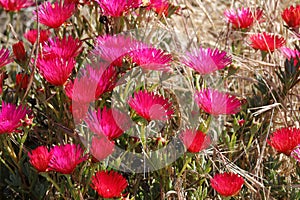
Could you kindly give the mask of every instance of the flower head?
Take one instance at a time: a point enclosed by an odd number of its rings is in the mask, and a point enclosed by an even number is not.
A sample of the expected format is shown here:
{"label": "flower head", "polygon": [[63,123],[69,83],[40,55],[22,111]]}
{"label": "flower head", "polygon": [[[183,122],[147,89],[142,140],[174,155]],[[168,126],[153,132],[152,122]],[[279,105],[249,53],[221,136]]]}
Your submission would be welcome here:
{"label": "flower head", "polygon": [[91,187],[95,190],[96,190],[99,195],[104,198],[112,198],[121,197],[121,194],[124,189],[128,186],[128,184],[125,178],[120,174],[114,171],[98,171],[92,178],[92,182]]}
{"label": "flower head", "polygon": [[248,39],[250,39],[252,48],[261,50],[262,51],[267,51],[273,52],[274,50],[279,48],[283,46],[285,43],[286,42],[284,38],[280,36],[264,32],[262,33],[254,34]]}
{"label": "flower head", "polygon": [[26,50],[25,49],[24,45],[22,41],[18,41],[20,42],[13,44],[13,52],[17,61],[21,63],[22,63],[26,62],[27,58]]}
{"label": "flower head", "polygon": [[[38,37],[38,30],[36,29],[32,29],[34,30],[30,30],[25,33],[24,36],[32,45],[35,43]],[[40,30],[40,34],[39,43],[43,43],[47,41],[51,33],[49,30]]]}
{"label": "flower head", "polygon": [[101,8],[104,15],[114,17],[119,17],[128,12],[130,9],[139,7],[142,3],[142,1],[140,0],[117,0],[113,1],[109,0],[96,0],[96,1],[99,5]]}
{"label": "flower head", "polygon": [[21,106],[15,106],[15,105],[10,103],[2,102],[2,107],[0,113],[0,134],[9,133],[10,133],[14,132],[17,128],[22,126],[22,121],[20,120],[25,120],[26,115],[30,113],[24,106],[24,108]]}
{"label": "flower head", "polygon": [[188,129],[181,133],[180,138],[185,146],[189,152],[193,153],[197,153],[204,149],[208,147],[210,143],[210,137],[201,131],[189,129]]}
{"label": "flower head", "polygon": [[88,157],[83,155],[83,150],[79,145],[71,144],[65,144],[67,145],[55,146],[51,149],[52,157],[50,161],[49,166],[50,169],[63,174],[71,174],[74,170],[78,164],[79,164],[87,159],[87,158]]}
{"label": "flower head", "polygon": [[155,120],[169,120],[174,112],[172,108],[172,103],[167,99],[157,94],[154,94],[154,92],[149,92],[145,90],[144,91],[134,92],[134,97],[130,97],[128,101],[129,106],[139,115],[148,121]]}
{"label": "flower head", "polygon": [[2,8],[7,11],[17,12],[24,8],[26,8],[33,5],[34,3],[34,1],[32,0],[0,0],[0,7],[4,7]]}
{"label": "flower head", "polygon": [[216,90],[210,89],[204,89],[200,91],[199,91],[195,94],[195,98],[197,103],[199,107],[207,113],[214,115],[235,114],[240,111],[241,103],[235,96],[231,96],[228,94],[220,92]]}
{"label": "flower head", "polygon": [[211,180],[210,178],[211,185],[219,194],[226,197],[233,196],[237,195],[242,187],[242,186],[244,183],[244,179],[238,175],[237,174],[229,173],[225,173],[227,172],[220,174],[216,174]]}
{"label": "flower head", "polygon": [[280,48],[281,53],[286,57],[286,59],[290,60],[293,59],[294,61],[294,66],[296,66],[298,62],[297,57],[300,58],[300,51],[299,51],[296,49],[291,49],[287,47],[284,47]]}
{"label": "flower head", "polygon": [[50,161],[52,157],[52,154],[48,151],[47,147],[43,146],[40,146],[28,153],[29,160],[32,166],[40,172],[45,172],[48,170],[48,166]]}
{"label": "flower head", "polygon": [[[58,2],[56,2],[52,4],[49,2],[44,2],[43,4],[38,7],[39,21],[40,23],[45,25],[51,28],[57,28],[61,26],[66,20],[70,18],[75,10],[75,4],[61,4]],[[32,11],[34,12],[35,19],[37,20],[37,15],[36,11]]]}
{"label": "flower head", "polygon": [[209,74],[213,72],[224,68],[232,62],[230,57],[228,56],[227,55],[225,51],[221,51],[217,49],[211,50],[213,49],[208,48],[206,49],[201,47],[198,49],[196,49],[191,52],[188,52],[185,58],[183,58],[183,63],[187,66],[193,69],[199,73],[199,74],[204,75]]}
{"label": "flower head", "polygon": [[115,146],[113,142],[109,140],[105,137],[100,137],[95,135],[94,137],[93,135],[92,142],[90,152],[98,161],[100,161],[104,159],[113,153],[114,149],[114,145]]}
{"label": "flower head", "polygon": [[149,8],[154,10],[158,15],[163,15],[167,17],[168,17],[173,13],[177,11],[178,11],[179,8],[170,3],[168,0],[150,0],[149,7]]}
{"label": "flower head", "polygon": [[291,155],[293,158],[299,162],[300,162],[300,145],[299,145],[292,151]]}
{"label": "flower head", "polygon": [[284,128],[278,129],[274,132],[272,134],[268,140],[268,144],[274,148],[277,152],[286,154],[288,157],[296,146],[297,147],[298,144],[300,144],[300,129],[289,127],[288,128]]}
{"label": "flower head", "polygon": [[10,53],[8,49],[3,48],[1,49],[0,50],[0,68],[12,62],[13,61],[10,57]]}
{"label": "flower head", "polygon": [[225,18],[226,22],[232,24],[233,27],[236,28],[246,29],[250,28],[253,24],[255,20],[259,20],[261,17],[263,13],[263,11],[259,9],[255,10],[257,11],[253,13],[250,9],[251,8],[246,8],[242,7],[241,9],[237,9],[236,11],[232,9],[230,10],[226,10],[224,13]]}
{"label": "flower head", "polygon": [[283,11],[282,16],[283,19],[289,27],[294,28],[294,29],[299,28],[300,24],[300,5],[296,5],[296,7],[292,6],[291,6]]}

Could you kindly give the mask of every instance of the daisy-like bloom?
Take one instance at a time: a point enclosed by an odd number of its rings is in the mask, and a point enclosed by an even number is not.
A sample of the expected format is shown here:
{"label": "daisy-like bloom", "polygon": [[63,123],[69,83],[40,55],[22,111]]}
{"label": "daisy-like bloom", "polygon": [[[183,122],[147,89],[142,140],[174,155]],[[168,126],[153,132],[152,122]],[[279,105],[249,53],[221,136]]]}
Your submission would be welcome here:
{"label": "daisy-like bloom", "polygon": [[103,137],[93,136],[92,141],[90,152],[98,161],[100,161],[106,158],[113,153],[114,149],[114,145],[115,146],[113,142],[109,140],[105,137]]}
{"label": "daisy-like bloom", "polygon": [[291,127],[287,127],[289,128],[282,128],[278,129],[274,132],[272,134],[268,140],[268,144],[273,147],[276,151],[280,153],[284,153],[285,155],[289,156],[294,149],[298,145],[300,144],[300,129],[295,128]]}
{"label": "daisy-like bloom", "polygon": [[225,197],[234,196],[238,194],[242,187],[244,183],[244,179],[238,175],[236,174],[230,173],[226,173],[227,172],[220,174],[216,174],[212,179],[211,177],[210,181],[212,188],[216,190],[219,194]]}
{"label": "daisy-like bloom", "polygon": [[193,153],[197,153],[206,148],[210,145],[210,137],[201,131],[197,130],[188,129],[181,133],[180,138],[185,146],[189,152]]}
{"label": "daisy-like bloom", "polygon": [[163,50],[154,48],[153,47],[150,47],[146,48],[140,48],[142,49],[137,48],[137,49],[130,52],[130,55],[132,62],[144,69],[154,70],[169,71],[170,69],[170,65],[172,61],[172,57],[171,55],[164,52]]}
{"label": "daisy-like bloom", "polygon": [[198,49],[196,49],[191,52],[188,52],[184,58],[182,60],[183,63],[187,66],[193,69],[202,75],[210,74],[211,73],[224,68],[232,62],[231,58],[227,55],[225,51],[221,51],[217,49],[211,50],[213,49],[208,48],[206,49],[201,47]]}
{"label": "daisy-like bloom", "polygon": [[29,83],[29,77],[30,79],[29,75],[28,75],[24,73],[20,73],[16,74],[16,86],[22,89],[27,89],[27,87]]}
{"label": "daisy-like bloom", "polygon": [[241,102],[235,96],[231,96],[228,94],[220,92],[216,90],[210,89],[204,89],[195,93],[195,99],[199,107],[207,113],[215,116],[220,115],[235,114],[240,111],[241,106]]}
{"label": "daisy-like bloom", "polygon": [[121,136],[129,127],[129,119],[127,115],[113,108],[108,110],[105,106],[102,110],[98,109],[97,111],[91,112],[86,120],[85,120],[91,130],[92,131],[100,136],[100,137],[104,135],[110,140],[116,139],[117,138]]}
{"label": "daisy-like bloom", "polygon": [[[45,2],[38,7],[39,22],[51,28],[57,28],[61,26],[64,22],[72,16],[74,11],[75,11],[75,4],[62,4],[56,1],[53,5],[49,2]],[[36,11],[32,11],[37,21],[37,15]]]}
{"label": "daisy-like bloom", "polygon": [[296,5],[296,7],[292,6],[291,6],[283,11],[282,16],[283,20],[285,21],[288,26],[294,29],[295,29],[299,28],[300,24],[300,5]]}
{"label": "daisy-like bloom", "polygon": [[253,12],[249,9],[251,8],[246,8],[242,7],[241,9],[233,10],[235,9],[226,10],[224,13],[225,18],[226,22],[232,24],[233,28],[239,29],[239,28],[243,29],[247,29],[251,27],[256,19],[257,21],[262,17],[263,11],[259,9],[256,10],[256,12]]}
{"label": "daisy-like bloom", "polygon": [[55,146],[51,149],[51,151],[52,157],[50,161],[49,166],[50,169],[63,174],[71,174],[74,170],[78,164],[79,164],[87,159],[87,158],[88,157],[83,155],[84,151],[80,146],[81,145],[69,144],[65,144],[67,145]]}
{"label": "daisy-like bloom", "polygon": [[30,113],[29,109],[28,111],[24,106],[24,108],[20,105],[21,106],[17,106],[15,105],[10,103],[2,102],[2,107],[0,113],[0,134],[8,133],[12,133],[13,132],[18,128],[22,126],[22,120],[25,120],[26,116],[26,115]]}
{"label": "daisy-like bloom", "polygon": [[291,155],[293,158],[299,162],[300,162],[300,145],[299,145],[292,151]]}
{"label": "daisy-like bloom", "polygon": [[17,61],[21,63],[26,62],[27,58],[26,50],[25,49],[24,45],[22,41],[18,41],[20,42],[13,44],[13,52]]}
{"label": "daisy-like bloom", "polygon": [[284,38],[280,36],[264,32],[263,33],[259,33],[251,35],[249,39],[250,39],[252,48],[257,49],[263,51],[270,52],[268,51],[272,52],[277,49],[283,46],[285,43],[286,42]]}
{"label": "daisy-like bloom", "polygon": [[10,57],[10,53],[8,49],[3,48],[1,49],[0,50],[0,68],[12,62],[13,61]]}
{"label": "daisy-like bloom", "polygon": [[[32,29],[34,30],[30,30],[25,33],[24,36],[32,45],[36,42],[38,35],[38,30],[36,29]],[[43,43],[47,41],[50,36],[51,32],[48,30],[40,30],[39,33],[40,37],[39,39],[39,43]]]}
{"label": "daisy-like bloom", "polygon": [[154,94],[154,92],[149,92],[145,90],[144,91],[134,92],[134,97],[130,97],[128,101],[129,106],[139,115],[148,121],[155,120],[167,120],[171,118],[172,114],[174,114],[174,112],[172,108],[172,103],[167,99],[157,94]]}
{"label": "daisy-like bloom", "polygon": [[281,53],[289,60],[294,59],[294,65],[296,66],[298,62],[297,57],[300,58],[300,51],[299,51],[296,49],[291,49],[287,47],[283,47],[281,48],[280,49]]}
{"label": "daisy-like bloom", "polygon": [[0,0],[0,8],[1,6],[4,10],[8,11],[17,12],[24,8],[26,8],[33,5],[34,1],[32,0]]}
{"label": "daisy-like bloom", "polygon": [[139,7],[141,5],[142,1],[140,0],[117,0],[113,1],[109,0],[96,0],[96,1],[99,5],[101,7],[102,11],[105,16],[118,17],[119,17],[128,12],[130,9]]}
{"label": "daisy-like bloom", "polygon": [[92,182],[91,187],[95,190],[96,190],[99,195],[104,198],[117,198],[122,196],[122,192],[128,185],[128,184],[125,178],[120,174],[114,171],[98,171],[92,178]]}
{"label": "daisy-like bloom", "polygon": [[49,152],[47,147],[45,146],[40,146],[28,153],[29,160],[32,166],[39,172],[44,172],[48,171],[48,166],[52,157],[52,154]]}

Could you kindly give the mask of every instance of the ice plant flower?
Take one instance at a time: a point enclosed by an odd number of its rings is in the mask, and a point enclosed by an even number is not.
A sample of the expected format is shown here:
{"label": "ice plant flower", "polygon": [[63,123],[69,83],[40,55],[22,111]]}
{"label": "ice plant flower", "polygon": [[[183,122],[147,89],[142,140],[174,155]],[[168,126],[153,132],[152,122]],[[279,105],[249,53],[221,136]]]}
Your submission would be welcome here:
{"label": "ice plant flower", "polygon": [[49,2],[45,2],[39,6],[37,12],[33,11],[36,21],[37,19],[37,13],[38,11],[39,18],[39,22],[51,28],[57,28],[61,26],[64,22],[72,16],[74,11],[75,11],[75,4],[61,4],[60,2],[56,2],[52,4]]}
{"label": "ice plant flower", "polygon": [[150,0],[148,7],[149,8],[153,10],[159,15],[163,15],[167,17],[169,17],[169,16],[177,11],[178,11],[179,7],[177,7],[172,4],[167,0]]}
{"label": "ice plant flower", "polygon": [[114,171],[98,171],[92,178],[92,182],[91,187],[95,190],[96,190],[99,195],[104,198],[117,198],[122,196],[122,192],[128,185],[128,184],[125,178],[120,174]]}
{"label": "ice plant flower", "polygon": [[226,10],[224,13],[225,18],[226,22],[232,24],[233,28],[239,29],[247,29],[251,27],[255,21],[256,20],[258,21],[261,17],[263,13],[263,11],[259,9],[256,10],[256,12],[253,12],[249,9],[251,8],[246,8],[242,7],[241,9],[233,10],[235,9]]}
{"label": "ice plant flower", "polygon": [[24,8],[26,8],[33,5],[34,3],[34,1],[32,0],[0,0],[0,8],[1,6],[4,10],[13,12],[17,12]]}
{"label": "ice plant flower", "polygon": [[22,89],[27,89],[27,87],[29,83],[29,77],[30,79],[29,75],[23,73],[20,73],[16,74],[16,86],[21,88]]}
{"label": "ice plant flower", "polygon": [[0,50],[0,68],[12,62],[13,61],[10,57],[10,53],[8,49],[3,48],[1,49]]}
{"label": "ice plant flower", "polygon": [[26,62],[27,58],[26,50],[25,49],[24,45],[22,41],[18,41],[20,42],[13,44],[13,52],[17,61],[20,63],[22,63]]}
{"label": "ice plant flower", "polygon": [[242,187],[244,183],[244,179],[238,175],[236,174],[230,173],[226,173],[227,172],[220,174],[216,174],[212,179],[211,177],[210,181],[212,188],[216,190],[219,194],[225,197],[234,196],[238,194]]}
{"label": "ice plant flower", "polygon": [[22,126],[22,120],[25,120],[26,115],[30,113],[24,106],[24,108],[20,105],[21,106],[17,106],[13,104],[4,102],[2,100],[2,107],[0,113],[0,134],[8,133],[12,133],[13,132],[18,128]]}
{"label": "ice plant flower", "polygon": [[191,152],[192,153],[197,153],[206,148],[210,145],[210,137],[201,131],[197,130],[187,129],[181,133],[180,138],[187,149],[187,151]]}
{"label": "ice plant flower", "polygon": [[48,171],[48,166],[52,157],[52,154],[49,152],[47,147],[45,146],[40,146],[28,153],[29,160],[32,166],[39,172],[44,172]]}
{"label": "ice plant flower", "polygon": [[293,158],[299,162],[300,162],[300,144],[292,151],[291,155]]}
{"label": "ice plant flower", "polygon": [[139,7],[141,4],[142,3],[141,0],[117,0],[113,1],[109,0],[95,0],[99,5],[101,7],[102,11],[105,16],[118,17],[119,17],[127,13],[130,9]]}
{"label": "ice plant flower", "polygon": [[119,137],[129,128],[129,124],[130,122],[128,116],[124,113],[121,112],[116,109],[113,108],[109,109],[105,107],[102,109],[103,110],[99,109],[97,111],[91,112],[86,120],[85,120],[90,130],[99,135],[100,137],[104,135],[105,136],[110,140],[111,140],[115,139]]}
{"label": "ice plant flower", "polygon": [[129,106],[139,115],[148,121],[155,120],[169,120],[174,112],[172,108],[172,104],[168,99],[161,96],[153,92],[149,92],[145,90],[144,91],[134,92],[134,97],[130,97],[128,101]]}
{"label": "ice plant flower", "polygon": [[263,51],[270,52],[268,51],[272,52],[277,49],[283,46],[285,43],[286,42],[284,38],[280,36],[264,32],[263,33],[259,33],[251,35],[249,39],[250,39],[252,48],[257,49]]}
{"label": "ice plant flower", "polygon": [[283,11],[282,16],[283,20],[285,21],[288,26],[296,30],[299,28],[300,24],[300,5],[296,5],[295,7],[293,6],[289,6],[291,7],[287,8]]}
{"label": "ice plant flower", "polygon": [[235,96],[231,96],[228,94],[212,89],[204,89],[195,93],[195,99],[199,107],[207,113],[213,115],[217,116],[218,115],[224,115],[235,114],[240,111],[241,106],[241,102]]}
{"label": "ice plant flower", "polygon": [[200,47],[199,49],[195,49],[191,52],[187,52],[186,56],[182,59],[182,62],[187,66],[193,69],[199,73],[199,74],[204,75],[212,73],[218,70],[220,70],[224,68],[232,62],[231,58],[227,54],[225,51],[221,51],[217,49],[205,48]]}
{"label": "ice plant flower", "polygon": [[114,149],[114,145],[115,146],[113,142],[109,140],[105,137],[100,137],[95,135],[94,137],[93,135],[92,142],[90,152],[98,161],[100,161],[106,158],[113,153]]}
{"label": "ice plant flower", "polygon": [[291,127],[287,127],[282,128],[275,130],[267,141],[269,145],[273,147],[276,151],[280,153],[284,153],[285,155],[289,156],[294,149],[300,144],[300,129],[295,128]]}
{"label": "ice plant flower", "polygon": [[[34,30],[30,30],[25,33],[24,36],[32,45],[35,43],[38,37],[38,30],[36,29],[32,29]],[[50,36],[51,32],[48,30],[40,30],[39,32],[40,34],[39,43],[43,43],[48,40],[48,39]]]}
{"label": "ice plant flower", "polygon": [[296,49],[291,49],[287,47],[282,47],[281,49],[280,47],[280,52],[289,60],[293,59],[294,61],[294,65],[296,66],[298,62],[297,57],[300,58],[300,51],[299,51]]}
{"label": "ice plant flower", "polygon": [[78,164],[79,164],[87,159],[87,156],[84,156],[83,153],[84,152],[80,145],[70,144],[65,144],[67,145],[55,146],[51,149],[51,151],[52,157],[49,164],[49,169],[59,172],[63,174],[71,174],[74,170]]}

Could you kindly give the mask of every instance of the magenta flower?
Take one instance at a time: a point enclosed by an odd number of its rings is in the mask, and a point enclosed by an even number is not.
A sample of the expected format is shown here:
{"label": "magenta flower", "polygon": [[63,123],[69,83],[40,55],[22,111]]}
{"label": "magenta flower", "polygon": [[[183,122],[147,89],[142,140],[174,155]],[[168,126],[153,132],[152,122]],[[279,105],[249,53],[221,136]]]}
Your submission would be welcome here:
{"label": "magenta flower", "polygon": [[48,150],[46,146],[40,146],[30,152],[28,152],[28,156],[30,160],[29,160],[31,164],[34,168],[38,170],[38,172],[44,172],[48,171],[48,166],[52,157],[52,155]]}
{"label": "magenta flower", "polygon": [[171,55],[166,53],[162,50],[151,47],[141,47],[143,48],[138,48],[129,53],[132,60],[132,62],[144,69],[155,70],[169,71],[170,69],[170,65],[172,61],[172,57]]}
{"label": "magenta flower", "polygon": [[142,3],[142,1],[140,0],[117,0],[113,1],[109,0],[96,0],[96,1],[99,5],[101,8],[104,15],[114,17],[119,17],[127,13],[130,9],[139,7]]}
{"label": "magenta flower", "polygon": [[232,24],[233,28],[237,28],[246,29],[250,28],[253,24],[256,19],[258,21],[261,17],[263,13],[263,11],[259,9],[257,9],[255,13],[251,12],[250,8],[246,8],[242,7],[241,9],[233,10],[235,9],[227,10],[224,13],[224,14],[226,22]]}
{"label": "magenta flower", "polygon": [[154,94],[154,92],[149,92],[145,90],[144,91],[134,92],[134,97],[130,97],[128,101],[129,106],[139,115],[148,121],[155,120],[169,120],[174,112],[172,108],[172,103],[167,99],[157,94]]}
{"label": "magenta flower", "polygon": [[4,7],[2,8],[7,11],[17,12],[24,8],[26,8],[33,5],[34,1],[32,0],[0,0],[0,7]]}
{"label": "magenta flower", "polygon": [[300,144],[292,151],[291,155],[293,158],[299,162],[300,162]]}
{"label": "magenta flower", "polygon": [[201,47],[198,49],[196,49],[191,52],[188,52],[186,56],[182,59],[182,62],[187,66],[193,69],[202,75],[210,74],[211,73],[224,68],[232,62],[230,57],[228,56],[227,55],[225,51],[220,51],[216,49],[213,50],[209,48],[205,49]]}
{"label": "magenta flower", "polygon": [[299,51],[296,49],[291,49],[287,47],[281,47],[280,50],[283,55],[289,60],[294,59],[294,65],[296,66],[298,62],[297,57],[300,58],[300,51]]}
{"label": "magenta flower", "polygon": [[210,137],[201,131],[189,129],[188,129],[181,133],[180,138],[185,146],[189,152],[193,153],[197,153],[206,148],[210,145]]}
{"label": "magenta flower", "polygon": [[88,125],[88,126],[92,131],[100,136],[100,137],[104,135],[110,140],[116,139],[117,138],[121,136],[130,126],[130,122],[128,116],[124,113],[112,108],[113,109],[107,109],[105,106],[102,110],[98,109],[97,111],[91,112],[86,120],[85,120]]}
{"label": "magenta flower", "polygon": [[241,103],[235,96],[231,96],[228,94],[220,92],[216,90],[210,89],[204,89],[195,93],[195,99],[199,107],[207,113],[214,115],[235,114],[240,111]]}
{"label": "magenta flower", "polygon": [[[32,45],[36,42],[38,35],[38,30],[36,29],[32,29],[34,30],[30,30],[25,33],[24,36]],[[48,40],[49,37],[51,33],[49,30],[40,30],[40,34],[39,43],[43,43]]]}
{"label": "magenta flower", "polygon": [[13,60],[14,59],[10,58],[10,53],[8,49],[3,48],[1,49],[0,50],[0,68],[3,67],[8,64],[12,62]]}
{"label": "magenta flower", "polygon": [[67,145],[55,146],[51,149],[51,151],[52,157],[50,161],[49,166],[50,169],[63,174],[71,174],[74,170],[78,164],[79,164],[87,159],[87,156],[84,156],[83,153],[84,152],[80,145],[70,144],[65,144]]}
{"label": "magenta flower", "polygon": [[[72,16],[74,11],[75,11],[75,4],[62,4],[58,2],[56,2],[52,4],[49,2],[45,2],[39,6],[37,11],[39,15],[39,22],[51,28],[57,28],[61,26],[64,22]],[[36,21],[37,19],[36,15],[37,15],[36,11],[33,11]]]}
{"label": "magenta flower", "polygon": [[24,107],[24,108],[21,106],[18,106],[18,107],[13,104],[4,102],[2,100],[2,107],[0,113],[0,134],[8,133],[12,133],[13,132],[18,128],[22,126],[22,120],[25,120],[26,115],[30,113],[31,112]]}
{"label": "magenta flower", "polygon": [[272,52],[277,49],[283,46],[285,43],[286,42],[284,38],[280,36],[264,32],[263,33],[259,33],[251,35],[249,39],[250,39],[252,48],[257,49],[268,52],[268,51]]}
{"label": "magenta flower", "polygon": [[106,158],[113,153],[114,149],[114,145],[115,146],[113,142],[109,140],[105,137],[93,136],[92,141],[90,152],[98,161],[100,161]]}

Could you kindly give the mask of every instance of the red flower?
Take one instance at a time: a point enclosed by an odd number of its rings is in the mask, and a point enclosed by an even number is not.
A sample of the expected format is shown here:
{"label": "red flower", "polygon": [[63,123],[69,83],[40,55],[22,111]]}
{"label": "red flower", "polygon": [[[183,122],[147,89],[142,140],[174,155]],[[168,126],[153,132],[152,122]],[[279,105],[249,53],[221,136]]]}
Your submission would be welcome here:
{"label": "red flower", "polygon": [[168,0],[150,0],[149,8],[153,9],[158,15],[163,15],[167,17],[169,17],[170,14],[174,13],[179,10],[179,7],[177,7],[170,3],[169,2]]}
{"label": "red flower", "polygon": [[286,42],[284,38],[277,35],[269,34],[271,33],[262,32],[264,33],[252,34],[254,35],[250,36],[251,44],[250,44],[254,49],[258,49],[263,51],[267,51],[273,52],[274,50],[279,48],[283,46],[285,43]]}
{"label": "red flower", "polygon": [[98,171],[92,178],[92,182],[91,187],[98,192],[99,195],[104,198],[114,198],[121,197],[121,194],[124,189],[128,186],[128,184],[125,178],[120,174],[114,171]]}
{"label": "red flower", "polygon": [[[57,28],[61,26],[66,20],[70,18],[75,10],[75,4],[62,4],[58,2],[56,2],[52,4],[49,2],[44,2],[43,4],[38,7],[39,21],[40,23],[52,28]],[[36,15],[37,15],[36,11],[33,11],[36,21],[37,19]]]}
{"label": "red flower", "polygon": [[[36,42],[38,35],[38,30],[36,29],[32,30],[30,30],[25,33],[24,36],[32,45]],[[43,43],[48,40],[49,37],[51,33],[49,30],[40,30],[40,34],[39,43]]]}
{"label": "red flower", "polygon": [[283,19],[289,27],[294,28],[294,29],[299,28],[300,24],[300,5],[296,5],[296,7],[292,6],[291,6],[283,11],[282,16]]}
{"label": "red flower", "polygon": [[188,129],[181,133],[180,138],[185,146],[189,152],[193,153],[197,153],[206,148],[210,145],[210,137],[201,131]]}
{"label": "red flower", "polygon": [[128,101],[129,106],[139,115],[144,118],[148,121],[155,120],[169,120],[174,112],[172,109],[172,103],[167,99],[166,99],[159,95],[152,92],[149,92],[145,90],[146,91],[142,91],[136,92],[134,93],[134,97],[130,97]]}
{"label": "red flower", "polygon": [[140,6],[142,2],[140,1],[142,0],[117,0],[113,1],[109,0],[96,0],[96,1],[100,6],[104,15],[109,16],[115,17],[119,17],[126,13],[132,8],[136,8]]}
{"label": "red flower", "polygon": [[55,146],[51,149],[52,157],[50,161],[49,166],[50,169],[63,174],[71,174],[74,170],[78,164],[79,164],[87,159],[87,156],[83,156],[83,150],[79,145],[71,144],[65,144],[67,145]]}
{"label": "red flower", "polygon": [[0,50],[0,68],[12,62],[13,61],[10,57],[10,53],[8,49],[3,48],[1,49]]}
{"label": "red flower", "polygon": [[113,153],[114,149],[114,143],[110,141],[105,137],[94,136],[92,139],[92,142],[90,152],[98,161],[100,161],[104,159]]}
{"label": "red flower", "polygon": [[28,153],[28,156],[30,160],[31,165],[40,172],[44,172],[48,171],[48,166],[50,161],[52,157],[52,154],[48,151],[47,147],[43,146],[40,146]]}
{"label": "red flower", "polygon": [[201,47],[198,49],[196,49],[191,52],[188,52],[186,57],[184,58],[183,59],[183,63],[187,66],[193,69],[199,73],[199,74],[204,75],[209,74],[213,72],[224,68],[232,62],[230,57],[228,56],[227,55],[225,51],[220,51],[217,49],[213,50],[209,48],[205,49]]}
{"label": "red flower", "polygon": [[0,113],[0,134],[9,133],[10,133],[14,132],[17,128],[22,126],[22,121],[20,120],[25,120],[26,115],[30,113],[31,112],[24,107],[24,108],[21,106],[18,106],[18,107],[13,104],[4,102],[2,100],[2,107]]}
{"label": "red flower", "polygon": [[271,135],[269,140],[267,141],[269,145],[271,145],[277,152],[286,154],[288,157],[296,146],[297,147],[298,144],[300,144],[300,129],[289,127],[288,128],[284,128],[278,129]]}
{"label": "red flower", "polygon": [[27,89],[27,87],[29,83],[29,77],[30,79],[29,75],[23,73],[19,73],[17,74],[16,75],[16,83],[17,87],[20,87],[22,89]]}
{"label": "red flower", "polygon": [[22,41],[18,41],[20,42],[13,44],[13,52],[17,61],[23,63],[21,62],[26,62],[27,58],[27,56],[24,45]]}
{"label": "red flower", "polygon": [[252,26],[255,20],[259,20],[261,17],[263,13],[263,11],[259,9],[256,10],[256,12],[252,13],[250,9],[251,8],[246,8],[242,7],[241,9],[237,9],[236,12],[234,9],[228,10],[227,9],[224,13],[226,22],[229,23],[231,23],[234,28],[248,29],[249,28]]}
{"label": "red flower", "polygon": [[206,112],[212,115],[237,114],[236,113],[240,111],[241,103],[235,96],[231,96],[228,94],[220,92],[216,90],[210,89],[203,89],[202,91],[198,91],[195,95],[196,103],[197,101],[198,106]]}
{"label": "red flower", "polygon": [[3,7],[4,10],[9,11],[17,12],[21,10],[22,8],[26,8],[33,5],[34,1],[32,0],[0,0],[0,7]]}
{"label": "red flower", "polygon": [[90,113],[87,119],[85,120],[88,125],[88,126],[92,131],[100,136],[103,136],[103,133],[110,141],[119,137],[128,129],[130,125],[129,122],[130,122],[128,116],[123,113],[115,109],[107,109],[105,106],[102,110],[98,109],[96,113],[96,111]]}
{"label": "red flower", "polygon": [[237,195],[242,187],[242,186],[244,183],[244,182],[243,178],[236,174],[230,173],[225,173],[227,172],[220,174],[216,174],[211,180],[210,178],[211,185],[219,194],[226,197],[233,196]]}

